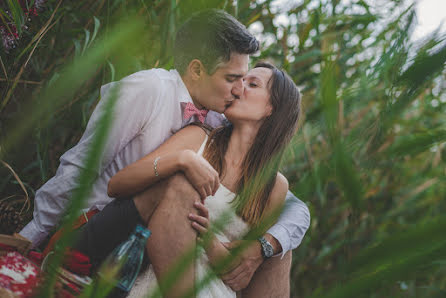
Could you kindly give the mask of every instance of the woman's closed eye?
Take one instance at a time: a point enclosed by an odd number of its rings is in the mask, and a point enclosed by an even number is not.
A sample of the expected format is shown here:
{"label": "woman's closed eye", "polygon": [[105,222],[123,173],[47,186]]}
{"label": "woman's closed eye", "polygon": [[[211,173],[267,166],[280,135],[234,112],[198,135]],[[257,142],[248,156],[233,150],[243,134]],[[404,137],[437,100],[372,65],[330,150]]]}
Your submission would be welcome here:
{"label": "woman's closed eye", "polygon": [[245,86],[252,88],[257,88],[262,87],[262,81],[258,78],[255,76],[248,76],[244,78],[243,81],[245,84]]}

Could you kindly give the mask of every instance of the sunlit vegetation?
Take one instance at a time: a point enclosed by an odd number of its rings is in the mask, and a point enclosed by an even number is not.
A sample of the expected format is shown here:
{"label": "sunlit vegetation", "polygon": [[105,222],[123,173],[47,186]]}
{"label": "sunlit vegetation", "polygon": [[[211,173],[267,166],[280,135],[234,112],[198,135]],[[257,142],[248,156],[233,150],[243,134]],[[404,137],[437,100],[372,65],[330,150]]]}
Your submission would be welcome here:
{"label": "sunlit vegetation", "polygon": [[[224,8],[251,29],[261,42],[261,52],[250,60],[268,59],[286,70],[300,87],[303,95],[304,114],[299,131],[288,150],[282,170],[289,180],[291,190],[310,207],[312,218],[311,226],[299,248],[294,251],[291,283],[292,297],[442,297],[446,295],[446,238],[443,231],[446,223],[446,96],[445,69],[446,53],[445,36],[435,32],[423,40],[414,41],[411,37],[417,19],[410,2],[402,0],[374,1],[303,0],[299,1],[257,1],[191,1],[95,0],[72,1],[52,0],[44,1],[9,0],[1,2],[0,119],[0,203],[12,207],[20,217],[14,227],[1,215],[1,233],[11,233],[32,218],[32,201],[36,190],[56,172],[59,157],[78,141],[99,98],[100,85],[140,70],[156,67],[172,68],[171,46],[177,26],[196,10],[209,7]],[[89,157],[93,170],[107,129],[105,124]],[[65,222],[69,223],[88,195],[88,188],[77,197]],[[81,178],[87,184],[93,177],[87,171]]]}

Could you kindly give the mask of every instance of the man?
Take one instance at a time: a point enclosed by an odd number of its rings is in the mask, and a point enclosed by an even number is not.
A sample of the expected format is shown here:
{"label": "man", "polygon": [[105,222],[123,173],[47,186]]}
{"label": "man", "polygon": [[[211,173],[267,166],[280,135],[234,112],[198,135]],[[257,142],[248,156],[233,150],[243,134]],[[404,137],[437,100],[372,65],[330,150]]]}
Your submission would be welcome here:
{"label": "man", "polygon": [[[107,194],[107,182],[116,172],[151,152],[181,128],[195,120],[205,118],[205,123],[214,127],[222,122],[221,112],[243,91],[242,77],[247,72],[249,55],[258,51],[258,42],[239,22],[225,12],[214,10],[206,10],[195,15],[178,30],[174,52],[175,70],[154,69],[135,73],[120,81],[118,98],[111,132],[106,145],[88,206],[101,209],[106,205],[104,211],[93,217],[90,223],[103,221],[112,224],[114,216],[129,219],[125,226],[119,220],[115,228],[110,229],[116,236],[116,243],[122,241],[140,220],[151,223],[159,221],[160,214],[175,204],[178,197],[204,197],[211,194],[209,190],[200,190],[200,185],[190,185],[190,178],[180,174],[165,182],[170,184],[168,198],[160,202],[157,195],[164,196],[157,187],[136,197],[130,205],[119,200],[107,205],[111,201]],[[270,229],[261,241],[244,251],[239,266],[221,278],[234,290],[241,290],[248,285],[256,290],[261,289],[255,285],[269,285],[265,281],[273,280],[275,267],[288,274],[291,258],[289,251],[299,245],[309,225],[309,209],[289,192],[286,206],[277,224]],[[97,121],[110,92],[111,83],[101,89],[102,99],[97,106],[79,143],[63,155],[55,177],[51,179],[36,193],[34,218],[20,233],[31,240],[36,247],[58,222],[76,184],[76,179],[93,136]],[[186,103],[192,103],[199,109],[211,110],[208,114],[205,110],[194,111],[198,115],[184,120]],[[176,209],[184,215],[179,221],[187,221],[186,214],[193,209],[191,198],[180,201],[184,210]],[[264,258],[269,258],[271,250],[275,254],[288,252],[284,261],[279,258],[272,258],[264,262]],[[176,241],[180,248],[184,239],[173,239],[166,237],[163,241]],[[161,252],[159,259],[170,258]],[[177,252],[173,249],[168,249],[174,256]],[[184,233],[191,233],[190,226]],[[95,234],[104,236],[101,232]],[[233,244],[227,244],[231,249]],[[268,270],[273,270],[269,276]]]}

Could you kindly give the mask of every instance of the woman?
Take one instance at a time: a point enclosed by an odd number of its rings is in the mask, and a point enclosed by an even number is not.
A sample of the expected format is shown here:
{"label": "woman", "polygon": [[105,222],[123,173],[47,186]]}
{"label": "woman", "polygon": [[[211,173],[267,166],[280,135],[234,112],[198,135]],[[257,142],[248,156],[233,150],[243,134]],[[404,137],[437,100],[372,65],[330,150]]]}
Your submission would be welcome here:
{"label": "woman", "polygon": [[[204,205],[198,205],[201,216],[193,217],[193,226],[200,235],[207,231],[210,222],[223,214],[230,214],[221,233],[211,237],[210,245],[206,245],[206,250],[196,263],[196,279],[202,279],[209,270],[209,264],[214,265],[222,258],[231,254],[221,243],[241,238],[250,228],[258,226],[262,220],[270,216],[283,204],[288,188],[287,179],[278,172],[279,163],[284,149],[291,139],[296,130],[300,113],[300,95],[296,86],[286,74],[269,63],[258,63],[244,78],[244,93],[226,109],[225,116],[233,124],[214,130],[208,138],[204,130],[197,126],[188,126],[177,133],[155,151],[138,161],[117,173],[109,182],[109,194],[118,197],[125,197],[132,194],[132,189],[140,189],[142,185],[148,186],[179,171],[187,172],[194,163],[200,163],[198,156],[203,156],[210,163],[209,172],[217,170],[221,184],[208,187],[217,189],[213,198],[207,198]],[[219,279],[215,279],[197,296],[208,297],[235,297],[235,293]],[[130,297],[144,295],[151,289],[156,280],[153,270],[149,268],[138,280],[131,292]],[[157,164],[156,170],[149,171],[147,165]],[[265,231],[269,226],[261,226]]]}

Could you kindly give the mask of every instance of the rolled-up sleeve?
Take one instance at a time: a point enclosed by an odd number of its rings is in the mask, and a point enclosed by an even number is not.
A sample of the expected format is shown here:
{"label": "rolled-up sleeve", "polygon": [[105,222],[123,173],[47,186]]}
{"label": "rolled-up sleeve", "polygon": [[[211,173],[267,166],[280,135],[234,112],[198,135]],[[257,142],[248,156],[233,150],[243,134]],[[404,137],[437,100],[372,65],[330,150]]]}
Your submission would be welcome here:
{"label": "rolled-up sleeve", "polygon": [[308,207],[292,193],[288,190],[283,210],[276,224],[270,228],[267,232],[273,236],[282,246],[282,250],[281,257],[283,257],[287,251],[297,248],[300,244],[304,236],[310,225],[310,213]]}

